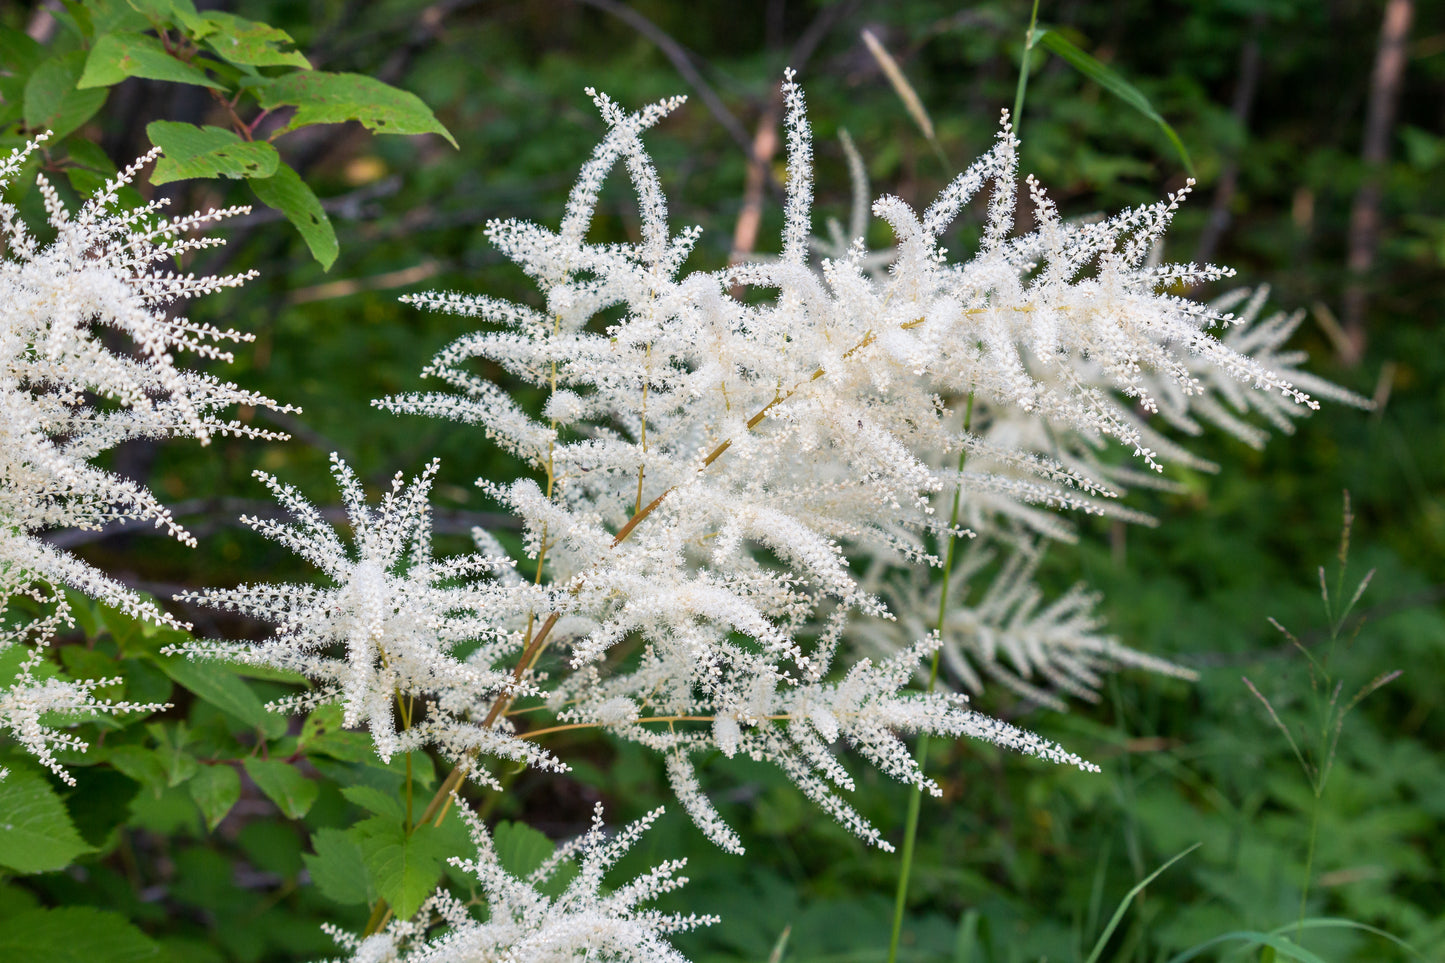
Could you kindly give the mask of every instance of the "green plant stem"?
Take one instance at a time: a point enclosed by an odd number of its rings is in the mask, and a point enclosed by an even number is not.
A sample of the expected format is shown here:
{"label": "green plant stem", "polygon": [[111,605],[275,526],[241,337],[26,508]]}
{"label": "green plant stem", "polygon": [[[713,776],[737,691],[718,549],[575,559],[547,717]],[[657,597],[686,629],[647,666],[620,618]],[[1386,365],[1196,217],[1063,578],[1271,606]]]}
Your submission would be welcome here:
{"label": "green plant stem", "polygon": [[1028,82],[1029,70],[1029,57],[1034,46],[1039,0],[1034,0],[1029,26],[1026,34],[1014,104],[1011,119],[1016,137],[1021,129],[1021,120]]}
{"label": "green plant stem", "polygon": [[[899,946],[920,816],[922,789],[916,785],[909,794],[901,856],[900,875],[895,897],[895,905],[889,946],[888,963],[895,963]],[[957,539],[953,532],[957,526],[963,486],[961,480],[954,494],[943,572],[936,629],[941,639],[946,619],[951,572],[956,555]],[[922,773],[930,745],[930,734],[925,731],[919,738],[917,753],[917,765]],[[941,646],[933,652],[927,692],[931,694],[936,686],[940,659]],[[963,429],[966,434],[970,430],[974,401],[974,393],[970,392],[967,400]],[[960,453],[958,468],[961,475],[966,463],[967,449]]]}

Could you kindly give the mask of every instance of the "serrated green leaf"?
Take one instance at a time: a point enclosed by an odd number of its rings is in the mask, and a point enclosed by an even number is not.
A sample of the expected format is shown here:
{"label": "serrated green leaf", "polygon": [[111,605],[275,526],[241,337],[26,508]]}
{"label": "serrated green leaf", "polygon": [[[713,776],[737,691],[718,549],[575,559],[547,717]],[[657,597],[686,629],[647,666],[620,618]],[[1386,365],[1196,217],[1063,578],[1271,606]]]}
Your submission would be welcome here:
{"label": "serrated green leaf", "polygon": [[55,909],[33,909],[8,917],[0,931],[0,959],[52,963],[159,963],[164,959],[160,947],[132,924],[117,914],[88,907],[64,907]]}
{"label": "serrated green leaf", "polygon": [[195,757],[185,748],[190,738],[185,722],[159,722],[147,724],[146,729],[157,742],[156,755],[165,770],[168,788],[177,786],[194,776],[200,767]]}
{"label": "serrated green leaf", "polygon": [[315,259],[327,270],[334,262],[340,250],[334,230],[318,198],[291,167],[282,163],[275,174],[268,178],[255,178],[248,181],[252,190],[263,203],[282,212],[302,236]]}
{"label": "serrated green leaf", "polygon": [[131,1],[125,0],[85,0],[85,12],[89,15],[91,32],[96,35],[124,31],[144,31],[152,25]]}
{"label": "serrated green leaf", "polygon": [[[57,870],[69,865],[77,856],[91,850],[78,833],[62,801],[43,777],[27,769],[12,769],[7,777],[0,781],[0,865],[20,873],[33,873]],[[18,958],[0,952],[0,959]]]}
{"label": "serrated green leaf", "polygon": [[555,845],[546,835],[526,824],[508,821],[503,821],[497,825],[493,833],[494,847],[501,865],[512,875],[523,877],[537,869],[555,850]]}
{"label": "serrated green leaf", "polygon": [[294,40],[283,30],[222,11],[208,11],[203,17],[216,28],[206,36],[206,44],[223,58],[231,63],[253,66],[293,66],[308,70],[312,67],[306,57],[298,51],[278,48],[294,45]]}
{"label": "serrated green leaf", "polygon": [[443,857],[450,854],[439,851],[437,833],[428,825],[420,826],[408,837],[398,821],[377,817],[366,821],[354,829],[367,869],[380,897],[387,901],[400,919],[409,919],[434,890],[440,877]]}
{"label": "serrated green leaf", "polygon": [[200,698],[246,724],[258,728],[269,738],[278,738],[286,733],[287,721],[284,716],[267,711],[261,701],[249,687],[226,667],[218,663],[191,661],[180,657],[159,661],[161,669],[176,682]]}
{"label": "serrated green leaf", "polygon": [[360,844],[347,832],[332,828],[322,828],[313,835],[311,841],[315,854],[304,854],[303,859],[312,881],[323,896],[342,905],[368,904],[376,898]]}
{"label": "serrated green leaf", "polygon": [[425,104],[414,95],[367,76],[355,74],[309,71],[288,74],[253,88],[262,107],[268,109],[286,106],[296,106],[296,112],[286,130],[292,130],[311,124],[339,123],[356,120],[373,132],[411,135],[433,133],[442,135],[455,147],[456,141]]}
{"label": "serrated green leaf", "polygon": [[245,141],[232,131],[212,126],[198,127],[185,123],[154,121],[146,129],[151,142],[162,149],[164,155],[158,160],[150,181],[157,185],[192,178],[207,178],[219,176],[231,178],[264,178],[273,175],[280,163],[280,156],[272,145],[263,141]]}
{"label": "serrated green leaf", "polygon": [[220,763],[202,767],[188,783],[188,791],[203,814],[208,831],[213,831],[240,798],[240,778],[233,766]]}
{"label": "serrated green leaf", "polygon": [[156,38],[136,33],[108,33],[99,37],[92,48],[77,86],[82,89],[111,86],[131,77],[183,83],[218,88],[222,86],[196,67],[171,55]]}
{"label": "serrated green leaf", "polygon": [[1172,143],[1189,174],[1194,175],[1192,162],[1182,142],[1172,127],[1156,111],[1145,95],[1116,72],[1057,33],[1049,30],[1039,30],[1035,42],[1056,54],[1089,78],[1158,125]]}
{"label": "serrated green leaf", "polygon": [[294,766],[283,761],[251,757],[244,761],[246,772],[263,792],[275,803],[288,818],[297,819],[303,818],[317,797],[319,790],[317,784],[299,772]]}
{"label": "serrated green leaf", "polygon": [[56,143],[88,120],[102,107],[108,95],[108,90],[81,90],[76,88],[86,59],[85,51],[74,51],[63,56],[47,60],[38,67],[25,84],[23,102],[23,115],[27,126],[34,130],[49,130],[52,134],[52,144]]}
{"label": "serrated green leaf", "polygon": [[400,823],[405,817],[405,806],[403,801],[374,787],[361,785],[341,788],[341,795],[349,801],[373,814],[390,818]]}
{"label": "serrated green leaf", "polygon": [[183,27],[193,39],[201,39],[216,28],[199,14],[191,0],[128,0],[129,6],[143,15],[152,23],[157,24],[166,22]]}

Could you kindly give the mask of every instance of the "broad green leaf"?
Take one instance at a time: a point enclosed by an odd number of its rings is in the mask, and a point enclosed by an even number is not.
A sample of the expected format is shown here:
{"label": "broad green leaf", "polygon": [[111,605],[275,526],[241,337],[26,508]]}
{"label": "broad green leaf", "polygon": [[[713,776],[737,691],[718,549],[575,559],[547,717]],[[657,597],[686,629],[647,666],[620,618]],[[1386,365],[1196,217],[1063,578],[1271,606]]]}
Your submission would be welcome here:
{"label": "broad green leaf", "polygon": [[187,783],[188,791],[203,814],[208,831],[213,831],[238,800],[240,795],[240,778],[234,767],[223,762],[212,765],[203,766]]}
{"label": "broad green leaf", "polygon": [[262,107],[269,109],[285,106],[296,106],[296,112],[286,129],[291,130],[311,124],[339,123],[356,120],[373,132],[411,135],[433,133],[442,135],[455,147],[456,141],[425,104],[414,95],[364,75],[308,71],[288,74],[253,88]]}
{"label": "broad green leaf", "polygon": [[342,905],[366,904],[374,900],[376,895],[372,886],[360,844],[345,831],[332,828],[322,828],[314,834],[311,841],[315,854],[304,854],[303,859],[312,881],[322,895]]}
{"label": "broad green leaf", "polygon": [[150,141],[164,151],[151,177],[151,183],[158,185],[184,179],[222,176],[230,178],[265,178],[274,174],[280,162],[279,154],[272,145],[263,141],[243,141],[235,132],[212,126],[198,127],[185,123],[154,121],[146,127]]}
{"label": "broad green leaf", "polygon": [[516,876],[525,876],[538,868],[555,851],[555,845],[545,834],[523,823],[504,821],[498,824],[493,834],[494,847],[501,865],[510,873]]}
{"label": "broad green leaf", "polygon": [[53,909],[33,909],[8,917],[0,928],[0,959],[11,961],[43,961],[47,963],[160,963],[165,959],[158,945],[132,924],[118,914],[87,907],[64,907]]}
{"label": "broad green leaf", "polygon": [[144,14],[132,0],[85,0],[85,11],[89,15],[91,32],[95,35],[123,31],[141,32],[152,26]]}
{"label": "broad green leaf", "polygon": [[184,28],[193,39],[202,39],[215,29],[215,25],[211,23],[198,12],[191,0],[128,0],[129,5],[148,19],[153,24],[167,22]]}
{"label": "broad green leaf", "polygon": [[444,845],[444,836],[430,825],[419,826],[408,836],[399,821],[381,817],[375,817],[353,827],[353,838],[357,839],[368,871],[377,889],[377,894],[391,905],[399,919],[409,919],[435,889],[440,877],[445,856],[456,854]]}
{"label": "broad green leaf", "polygon": [[26,33],[0,24],[0,62],[6,71],[21,74],[28,74],[34,71],[46,58],[46,49]]}
{"label": "broad green leaf", "polygon": [[108,90],[81,90],[76,88],[86,59],[85,51],[74,51],[63,56],[47,60],[37,68],[24,87],[23,114],[27,126],[34,130],[50,130],[54,144],[91,118],[104,105]]}
{"label": "broad green leaf", "polygon": [[[34,873],[58,870],[70,864],[78,855],[91,850],[78,833],[61,799],[42,776],[27,769],[12,768],[7,777],[0,781],[0,865],[19,873]],[[0,959],[21,959],[9,955],[0,950]],[[0,947],[5,946],[0,936]]]}
{"label": "broad green leaf", "polygon": [[198,697],[224,711],[244,723],[258,728],[269,738],[278,738],[285,734],[288,722],[284,716],[267,711],[261,701],[248,686],[225,667],[217,663],[193,661],[182,658],[171,658],[159,663],[164,672],[176,682]]}
{"label": "broad green leaf", "polygon": [[157,796],[170,784],[168,770],[160,755],[151,749],[135,745],[120,745],[106,749],[105,758],[113,767],[132,779],[148,788]]}
{"label": "broad green leaf", "polygon": [[341,793],[344,798],[373,814],[391,818],[400,823],[405,817],[405,804],[403,800],[374,787],[361,785],[342,788]]}
{"label": "broad green leaf", "polygon": [[268,178],[252,178],[249,183],[256,196],[266,205],[281,211],[298,231],[306,242],[313,256],[324,268],[329,269],[336,259],[339,249],[334,230],[320,202],[310,188],[291,167],[282,163],[276,173]]}
{"label": "broad green leaf", "polygon": [[319,790],[316,783],[299,772],[296,767],[283,761],[251,757],[244,761],[246,772],[263,792],[275,803],[288,818],[297,819],[303,818],[317,797]]}
{"label": "broad green leaf", "polygon": [[111,86],[131,77],[183,83],[219,88],[220,84],[209,78],[198,68],[171,55],[156,38],[136,33],[111,33],[100,36],[91,50],[78,85],[81,89]]}
{"label": "broad green leaf", "polygon": [[146,728],[157,742],[156,754],[166,772],[167,787],[178,786],[196,774],[200,766],[193,754],[185,748],[190,739],[185,722],[167,723],[149,723]]}
{"label": "broad green leaf", "polygon": [[293,66],[308,70],[312,65],[300,51],[278,49],[284,46],[291,46],[295,43],[286,32],[272,26],[220,11],[208,11],[203,17],[216,28],[206,36],[206,42],[216,53],[231,63],[254,66]]}
{"label": "broad green leaf", "polygon": [[1186,170],[1192,177],[1194,169],[1187,151],[1174,129],[1160,116],[1145,96],[1116,72],[1053,31],[1041,30],[1036,36],[1036,42],[1062,58],[1087,77],[1135,109],[1158,125],[1173,145],[1181,159]]}

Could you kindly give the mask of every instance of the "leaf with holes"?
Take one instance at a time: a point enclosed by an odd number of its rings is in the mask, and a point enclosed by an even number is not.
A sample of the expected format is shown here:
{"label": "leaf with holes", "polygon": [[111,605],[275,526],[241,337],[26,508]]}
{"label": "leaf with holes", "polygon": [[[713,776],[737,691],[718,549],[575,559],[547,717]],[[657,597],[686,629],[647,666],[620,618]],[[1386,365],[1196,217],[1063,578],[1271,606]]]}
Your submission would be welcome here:
{"label": "leaf with holes", "polygon": [[334,230],[317,197],[294,170],[283,163],[270,178],[252,178],[249,183],[257,197],[265,204],[280,211],[295,226],[306,242],[314,258],[325,268],[329,269],[336,259],[339,248]]}
{"label": "leaf with holes", "polygon": [[309,124],[339,123],[356,120],[373,132],[411,135],[433,133],[442,135],[455,147],[457,143],[450,133],[418,97],[370,77],[354,74],[308,71],[283,75],[253,89],[262,107],[268,109],[294,105],[296,112],[286,129],[290,131]]}
{"label": "leaf with holes", "polygon": [[221,176],[231,178],[265,178],[274,175],[280,163],[279,154],[271,144],[258,141],[247,142],[231,131],[212,126],[198,127],[185,123],[154,121],[146,127],[147,133],[152,142],[164,152],[151,177],[152,183],[158,185],[180,180]]}
{"label": "leaf with holes", "polygon": [[205,20],[217,28],[206,36],[206,44],[223,58],[234,64],[253,66],[293,66],[309,70],[311,65],[300,51],[279,49],[295,44],[289,34],[278,28],[221,11],[209,11],[204,14]]}

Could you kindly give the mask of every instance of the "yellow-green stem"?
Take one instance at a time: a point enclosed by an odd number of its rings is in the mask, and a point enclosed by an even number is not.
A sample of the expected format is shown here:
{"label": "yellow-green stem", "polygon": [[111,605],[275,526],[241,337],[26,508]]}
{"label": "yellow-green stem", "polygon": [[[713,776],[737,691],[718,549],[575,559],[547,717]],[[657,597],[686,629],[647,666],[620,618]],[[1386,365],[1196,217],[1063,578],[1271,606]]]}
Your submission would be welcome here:
{"label": "yellow-green stem", "polygon": [[[909,794],[901,856],[900,874],[895,897],[895,906],[889,945],[888,963],[896,963],[901,935],[921,808],[922,787],[916,785]],[[953,530],[957,528],[963,486],[961,477],[954,494],[947,545],[942,573],[940,597],[936,628],[941,640],[945,625],[952,568],[955,560],[957,540]],[[919,738],[917,754],[917,766],[922,775],[930,744],[930,734],[924,731]],[[927,690],[931,695],[936,685],[940,660],[940,647],[933,653]],[[971,391],[967,399],[963,429],[965,434],[970,430],[975,396]],[[967,448],[960,453],[958,468],[960,476],[966,464]]]}

